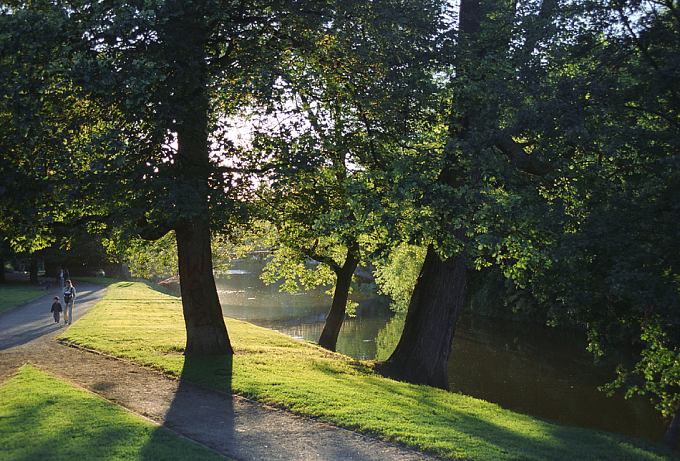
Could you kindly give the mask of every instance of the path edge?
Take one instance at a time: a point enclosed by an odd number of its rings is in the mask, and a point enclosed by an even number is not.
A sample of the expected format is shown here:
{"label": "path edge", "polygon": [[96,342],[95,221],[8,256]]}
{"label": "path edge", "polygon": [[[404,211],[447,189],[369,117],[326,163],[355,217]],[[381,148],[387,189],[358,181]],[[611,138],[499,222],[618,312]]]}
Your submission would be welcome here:
{"label": "path edge", "polygon": [[[335,424],[320,417],[296,413],[282,405],[262,402],[256,399],[249,397],[237,392],[229,393],[221,390],[215,389],[187,380],[192,385],[206,392],[212,392],[232,398],[237,398],[270,411],[278,411],[286,413],[293,417],[324,424],[334,429],[344,431],[356,435],[356,436],[369,438],[379,442],[389,444],[396,448],[409,451],[415,454],[424,454],[431,457],[436,460],[454,460],[460,458],[443,458],[437,454],[427,450],[419,450],[413,447],[380,437],[375,433],[369,431],[361,432]],[[130,359],[116,356],[99,350],[89,348],[67,340],[61,339],[55,341],[64,346],[85,352],[95,354],[110,359],[119,361],[157,373],[167,379],[174,381],[180,381],[180,378],[155,367],[138,363]]]}

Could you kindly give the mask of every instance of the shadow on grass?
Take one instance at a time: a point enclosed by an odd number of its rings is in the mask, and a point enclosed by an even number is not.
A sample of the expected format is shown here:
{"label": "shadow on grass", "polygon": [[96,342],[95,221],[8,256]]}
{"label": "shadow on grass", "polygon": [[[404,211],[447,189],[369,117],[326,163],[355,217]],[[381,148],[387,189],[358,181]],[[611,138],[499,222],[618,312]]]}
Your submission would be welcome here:
{"label": "shadow on grass", "polygon": [[[464,396],[456,396],[425,386],[416,386],[385,379],[371,372],[370,367],[352,363],[351,368],[358,374],[366,389],[373,388],[365,394],[370,401],[357,400],[356,413],[363,412],[384,402],[382,418],[409,421],[405,426],[395,432],[383,433],[379,429],[376,435],[392,437],[399,441],[408,441],[420,428],[427,427],[431,437],[432,454],[451,456],[451,450],[460,450],[467,455],[473,454],[478,459],[595,459],[625,460],[651,459],[655,456],[670,459],[678,459],[677,455],[660,446],[641,440],[610,433],[558,424],[520,414],[515,414],[491,404]],[[315,363],[314,367],[329,379],[335,380],[341,387],[343,378],[334,368],[325,363]],[[416,412],[404,412],[402,407],[389,405],[396,399],[407,407],[416,408]]]}
{"label": "shadow on grass", "polygon": [[[164,426],[222,454],[233,452],[237,443],[234,430],[235,417],[232,392],[233,356],[185,357],[184,363],[179,379],[179,384],[174,398],[164,418]],[[160,429],[155,432],[150,441],[141,452],[139,459],[151,461],[158,459],[156,439],[164,436],[164,430]],[[216,383],[220,384],[221,394],[203,388]]]}
{"label": "shadow on grass", "polygon": [[[503,453],[514,451],[519,454],[530,455],[535,459],[589,459],[636,460],[657,458],[670,459],[680,459],[680,453],[674,453],[663,446],[641,439],[604,431],[561,424],[547,420],[505,410],[490,404],[488,408],[480,412],[473,403],[468,408],[454,409],[454,405],[448,405],[448,410],[453,412],[460,420],[461,426],[465,428],[465,432],[475,438],[478,442],[501,449]],[[421,390],[416,398],[422,407],[435,409],[440,403],[429,391]]]}
{"label": "shadow on grass", "polygon": [[154,426],[102,399],[74,388],[68,383],[31,367],[23,367],[15,377],[11,378],[0,387],[0,394],[4,397],[0,402],[0,441],[0,459],[11,459],[17,461],[48,460],[119,460],[140,459],[140,455],[146,459],[188,461],[196,459],[219,459],[209,451],[192,443],[179,439],[169,431]]}

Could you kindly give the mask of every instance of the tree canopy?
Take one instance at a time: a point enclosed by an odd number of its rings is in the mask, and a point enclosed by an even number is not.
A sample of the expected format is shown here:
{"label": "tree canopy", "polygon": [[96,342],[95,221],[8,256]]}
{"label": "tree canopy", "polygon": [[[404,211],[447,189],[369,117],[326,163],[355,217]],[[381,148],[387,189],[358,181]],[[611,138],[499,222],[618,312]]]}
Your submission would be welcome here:
{"label": "tree canopy", "polygon": [[[629,394],[647,394],[664,416],[676,418],[675,430],[680,432],[680,164],[680,7],[676,1],[566,0],[461,0],[458,6],[436,0],[318,1],[171,1],[143,2],[6,2],[0,9],[0,238],[15,251],[34,252],[50,246],[73,226],[104,234],[115,245],[145,249],[136,256],[141,274],[152,275],[152,260],[164,271],[175,264],[180,277],[187,336],[186,354],[232,354],[215,286],[212,241],[240,234],[244,223],[267,221],[274,230],[269,275],[286,279],[288,288],[335,282],[335,295],[321,343],[332,350],[345,313],[350,283],[359,263],[375,262],[377,278],[408,312],[398,349],[377,368],[393,378],[447,387],[447,364],[458,316],[469,295],[470,281],[486,273],[501,274],[514,292],[531,299],[551,325],[576,325],[588,332],[588,348],[599,359],[627,344],[635,350],[634,364],[621,368],[607,389],[625,387]],[[235,143],[231,131],[243,117],[250,122],[249,144]],[[308,257],[321,263],[312,278],[304,267]]]}

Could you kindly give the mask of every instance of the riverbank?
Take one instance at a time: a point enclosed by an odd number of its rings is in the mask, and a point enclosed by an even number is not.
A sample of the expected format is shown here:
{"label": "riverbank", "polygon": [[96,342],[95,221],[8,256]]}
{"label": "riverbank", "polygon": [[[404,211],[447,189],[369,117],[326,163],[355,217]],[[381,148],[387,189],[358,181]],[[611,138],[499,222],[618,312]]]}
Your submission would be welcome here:
{"label": "riverbank", "polygon": [[492,459],[663,459],[671,455],[656,446],[613,434],[560,425],[512,412],[481,400],[424,386],[416,386],[385,379],[373,373],[369,362],[361,362],[244,322],[226,319],[236,354],[228,366],[224,358],[187,362],[182,354],[185,336],[180,300],[160,293],[141,283],[123,282],[111,285],[104,299],[88,314],[61,336],[62,340],[136,362],[214,389],[233,392],[342,426],[449,458]]}
{"label": "riverbank", "polygon": [[0,384],[0,433],[2,437],[1,459],[48,459],[53,460],[94,459],[118,460],[143,459],[188,461],[197,459],[208,460],[225,459],[205,448],[182,438],[95,395],[36,368],[26,364],[16,374]]}

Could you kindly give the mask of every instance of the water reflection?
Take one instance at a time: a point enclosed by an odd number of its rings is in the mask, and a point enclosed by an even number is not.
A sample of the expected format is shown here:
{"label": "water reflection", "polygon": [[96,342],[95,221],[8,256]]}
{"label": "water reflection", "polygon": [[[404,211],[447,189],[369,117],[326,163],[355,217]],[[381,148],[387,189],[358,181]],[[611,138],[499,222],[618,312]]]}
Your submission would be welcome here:
{"label": "water reflection", "polygon": [[[620,397],[608,398],[596,388],[611,378],[611,368],[604,366],[594,366],[591,357],[583,348],[584,341],[579,335],[513,322],[497,321],[481,318],[462,318],[457,329],[449,367],[450,386],[454,390],[487,400],[513,410],[574,425],[590,427],[658,440],[663,432],[663,423],[648,403],[640,399],[625,401]],[[241,267],[228,278],[217,279],[223,310],[226,315],[280,331],[293,337],[313,341],[318,341],[331,298],[321,291],[295,295],[279,293],[276,287],[266,286],[259,280],[257,262],[250,267]],[[374,294],[364,294],[356,299],[359,303],[356,317],[345,320],[338,339],[338,351],[359,359],[386,359],[397,344],[403,325],[403,318],[391,314],[384,299]]]}

